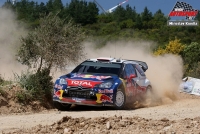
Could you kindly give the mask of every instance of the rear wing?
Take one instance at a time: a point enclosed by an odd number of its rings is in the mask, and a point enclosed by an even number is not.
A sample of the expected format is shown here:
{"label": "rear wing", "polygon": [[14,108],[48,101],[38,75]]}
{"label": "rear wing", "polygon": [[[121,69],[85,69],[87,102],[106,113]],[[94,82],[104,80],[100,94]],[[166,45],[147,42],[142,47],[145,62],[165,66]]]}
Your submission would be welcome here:
{"label": "rear wing", "polygon": [[146,62],[134,60],[125,60],[128,61],[132,61],[138,63],[140,65],[144,72],[148,69],[148,64],[147,66]]}

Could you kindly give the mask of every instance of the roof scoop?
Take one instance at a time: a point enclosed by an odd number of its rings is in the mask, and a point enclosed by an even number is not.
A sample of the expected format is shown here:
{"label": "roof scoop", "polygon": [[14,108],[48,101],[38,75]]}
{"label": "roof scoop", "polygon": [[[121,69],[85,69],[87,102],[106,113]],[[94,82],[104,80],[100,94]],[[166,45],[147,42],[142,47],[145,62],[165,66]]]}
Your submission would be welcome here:
{"label": "roof scoop", "polygon": [[113,58],[101,57],[97,58],[98,61],[110,62],[115,59]]}

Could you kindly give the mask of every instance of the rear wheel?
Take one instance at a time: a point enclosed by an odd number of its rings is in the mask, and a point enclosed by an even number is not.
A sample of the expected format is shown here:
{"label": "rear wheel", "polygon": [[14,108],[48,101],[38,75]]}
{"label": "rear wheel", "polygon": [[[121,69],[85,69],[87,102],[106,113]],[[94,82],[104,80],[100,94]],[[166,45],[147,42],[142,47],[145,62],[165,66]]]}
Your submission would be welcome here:
{"label": "rear wheel", "polygon": [[126,102],[126,97],[125,93],[123,89],[118,89],[116,93],[115,99],[114,102],[115,109],[122,110],[120,109],[124,109]]}
{"label": "rear wheel", "polygon": [[55,108],[61,111],[66,111],[70,109],[71,105],[71,104],[60,103],[56,101],[53,102]]}

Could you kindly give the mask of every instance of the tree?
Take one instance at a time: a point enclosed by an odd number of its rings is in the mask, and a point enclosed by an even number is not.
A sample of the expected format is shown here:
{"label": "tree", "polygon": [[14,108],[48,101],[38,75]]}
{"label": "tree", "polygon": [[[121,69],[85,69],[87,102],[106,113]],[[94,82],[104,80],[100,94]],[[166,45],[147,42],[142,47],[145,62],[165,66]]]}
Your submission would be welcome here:
{"label": "tree", "polygon": [[137,14],[136,18],[135,27],[136,28],[140,30],[141,28],[142,30],[142,25],[143,27],[141,18],[140,14]]}
{"label": "tree", "polygon": [[79,23],[83,25],[92,24],[96,22],[97,22],[97,18],[98,12],[99,11],[95,3],[89,2],[89,5],[87,1],[72,0],[70,4],[69,5],[69,13],[70,15],[76,23]]}
{"label": "tree", "polygon": [[129,4],[126,6],[126,10],[125,14],[126,12],[125,18],[126,16],[126,20],[131,19],[133,20],[131,21],[135,21],[137,13],[136,15],[136,12],[134,8],[133,10]]}
{"label": "tree", "polygon": [[48,11],[48,13],[53,12],[53,0],[49,0],[46,4],[46,7]]}
{"label": "tree", "polygon": [[153,20],[152,20],[154,24],[154,28],[159,28],[163,26],[163,25],[167,23],[167,17],[164,16],[164,12],[163,14],[160,8],[158,11],[157,10],[153,17]]}
{"label": "tree", "polygon": [[2,7],[4,8],[11,9],[13,8],[11,0],[7,0],[3,5]]}
{"label": "tree", "polygon": [[88,16],[86,20],[87,20],[87,24],[92,24],[97,22],[97,18],[99,10],[98,9],[95,3],[89,2],[87,8],[88,11],[87,12]]}
{"label": "tree", "polygon": [[[47,9],[46,5],[42,2],[39,4],[38,11],[41,15],[42,14],[46,15],[47,13]],[[38,17],[38,19],[39,19],[39,18]]]}
{"label": "tree", "polygon": [[143,12],[141,13],[141,17],[142,21],[147,21],[147,22],[151,20],[152,18],[152,14],[147,7],[145,7]]}
{"label": "tree", "polygon": [[56,12],[63,9],[63,5],[61,0],[54,0],[52,4],[53,4],[53,8],[54,12]]}
{"label": "tree", "polygon": [[69,20],[66,24],[65,20],[61,20],[58,16],[58,14],[56,14],[50,13],[49,15],[44,17],[40,19],[40,25],[34,31],[29,33],[26,37],[22,37],[21,40],[21,45],[17,54],[19,62],[26,65],[33,66],[37,65],[37,72],[40,72],[42,68],[46,68],[50,70],[52,67],[59,68],[65,67],[70,63],[75,63],[77,62],[84,57],[83,46],[81,43],[85,37],[80,26],[76,25],[73,25]]}
{"label": "tree", "polygon": [[200,10],[198,10],[198,13],[196,17],[195,16],[195,20],[196,20],[200,21]]}
{"label": "tree", "polygon": [[148,24],[151,19],[152,21],[153,16],[152,18],[152,13],[149,11],[147,7],[145,7],[143,12],[141,14],[141,19],[143,24],[143,28],[146,29],[150,28],[149,27],[149,24]]}
{"label": "tree", "polygon": [[64,8],[63,4],[61,0],[53,0],[52,5],[53,3],[52,9],[53,7],[53,12],[55,15],[58,11],[59,13],[59,17],[62,18],[63,18],[64,15],[65,17],[64,12]]}
{"label": "tree", "polygon": [[184,62],[190,66],[190,67],[194,65],[192,64],[195,63],[200,62],[200,44],[196,42],[192,42],[191,44],[186,47],[185,48],[183,52],[183,54]]}
{"label": "tree", "polygon": [[200,72],[199,74],[200,70],[200,44],[196,42],[192,42],[190,45],[186,46],[183,52],[183,58],[185,66],[184,65],[185,69],[185,76],[189,76],[193,77],[200,78]]}
{"label": "tree", "polygon": [[121,6],[117,7],[116,9],[113,13],[114,17],[117,22],[121,22],[125,20],[126,20],[126,10]]}

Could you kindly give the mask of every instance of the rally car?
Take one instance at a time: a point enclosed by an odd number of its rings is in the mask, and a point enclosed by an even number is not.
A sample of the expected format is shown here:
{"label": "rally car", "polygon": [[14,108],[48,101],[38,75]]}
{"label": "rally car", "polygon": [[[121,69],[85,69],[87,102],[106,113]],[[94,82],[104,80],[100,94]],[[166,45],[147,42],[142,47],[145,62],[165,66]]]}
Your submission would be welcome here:
{"label": "rally car", "polygon": [[148,68],[147,64],[142,61],[130,60],[110,58],[104,57],[99,58],[91,59],[86,60],[80,64],[70,73],[59,77],[55,82],[54,86],[53,99],[54,105],[57,109],[62,110],[68,110],[72,104],[84,105],[99,106],[111,106],[117,109],[124,109],[127,104],[131,103],[139,97],[142,97],[147,91],[151,90],[151,85],[150,81],[146,77],[145,72]]}

